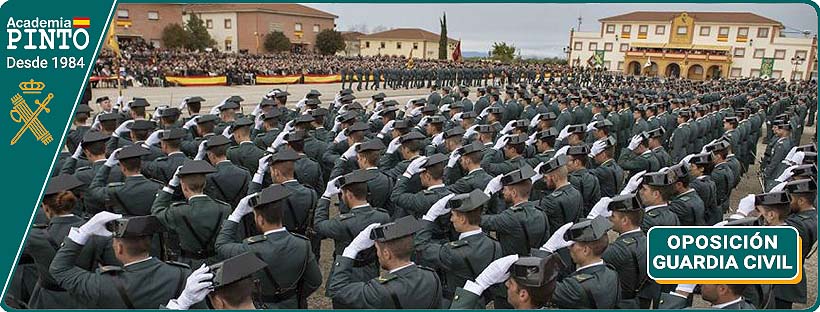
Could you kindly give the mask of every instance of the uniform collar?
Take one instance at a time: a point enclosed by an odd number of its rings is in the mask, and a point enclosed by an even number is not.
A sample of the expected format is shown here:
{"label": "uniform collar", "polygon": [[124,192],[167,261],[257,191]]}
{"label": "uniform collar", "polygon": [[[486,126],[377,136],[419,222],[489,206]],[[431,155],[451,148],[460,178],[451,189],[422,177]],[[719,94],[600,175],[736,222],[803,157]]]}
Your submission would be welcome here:
{"label": "uniform collar", "polygon": [[443,184],[436,184],[438,185],[433,185],[427,188],[427,190],[432,190],[438,188],[442,188],[446,186]]}
{"label": "uniform collar", "polygon": [[484,169],[480,167],[475,169],[474,169],[467,173],[469,174],[466,175],[469,175],[477,171],[482,170]]}
{"label": "uniform collar", "polygon": [[123,268],[133,265],[145,262],[150,260],[154,258],[150,256],[144,259],[131,262],[123,265]]}
{"label": "uniform collar", "polygon": [[637,228],[625,232],[620,234],[619,237],[627,235],[633,233],[642,231],[640,227],[637,227]]}
{"label": "uniform collar", "polygon": [[479,228],[479,229],[466,232],[462,233],[460,233],[459,238],[459,240],[461,240],[467,237],[475,235],[482,234],[483,232],[483,230]]}
{"label": "uniform collar", "polygon": [[281,232],[287,231],[285,227],[282,227],[282,228],[271,230],[264,233],[265,236],[276,233]]}
{"label": "uniform collar", "polygon": [[578,272],[584,269],[590,268],[591,267],[600,265],[604,265],[604,261],[602,260],[599,261],[591,264],[590,264],[580,267],[576,269],[576,272]]}
{"label": "uniform collar", "polygon": [[648,212],[655,209],[667,206],[667,204],[659,204],[661,205],[657,205],[649,206],[644,208],[645,212]]}
{"label": "uniform collar", "polygon": [[388,272],[391,273],[391,274],[399,271],[404,269],[415,265],[415,263],[411,262],[410,263],[405,265],[398,268],[393,269]]}
{"label": "uniform collar", "polygon": [[743,300],[743,298],[742,297],[738,297],[737,299],[725,303],[714,305],[712,305],[711,308],[716,309],[723,309],[723,308],[733,304],[735,304]]}

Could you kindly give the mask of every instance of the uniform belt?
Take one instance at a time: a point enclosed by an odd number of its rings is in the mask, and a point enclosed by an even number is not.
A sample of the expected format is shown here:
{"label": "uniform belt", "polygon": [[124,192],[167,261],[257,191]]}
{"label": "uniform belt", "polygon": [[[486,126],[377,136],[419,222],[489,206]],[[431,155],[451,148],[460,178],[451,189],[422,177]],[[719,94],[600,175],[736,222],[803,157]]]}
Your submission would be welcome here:
{"label": "uniform belt", "polygon": [[187,258],[200,260],[205,259],[216,256],[216,252],[212,250],[208,251],[205,250],[201,250],[197,252],[193,252],[185,250],[180,250],[180,255],[183,257]]}
{"label": "uniform belt", "polygon": [[41,279],[38,280],[38,281],[41,288],[52,291],[59,292],[65,292],[66,290],[59,286],[45,281]]}

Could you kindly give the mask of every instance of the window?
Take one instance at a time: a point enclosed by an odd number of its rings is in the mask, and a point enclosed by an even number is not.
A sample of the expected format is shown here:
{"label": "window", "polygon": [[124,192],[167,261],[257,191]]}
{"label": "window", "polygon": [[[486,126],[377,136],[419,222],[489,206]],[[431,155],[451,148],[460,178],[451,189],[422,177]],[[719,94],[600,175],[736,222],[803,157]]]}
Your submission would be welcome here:
{"label": "window", "polygon": [[619,50],[620,52],[624,52],[628,51],[629,47],[629,44],[625,43],[621,43],[623,44],[620,44],[620,48]]}
{"label": "window", "polygon": [[213,21],[211,19],[207,19],[206,22],[206,28],[208,29],[212,29],[213,27]]}
{"label": "window", "polygon": [[300,23],[295,23],[294,28],[295,31],[297,32],[301,32],[302,30],[302,24]]}
{"label": "window", "polygon": [[795,51],[794,57],[804,59],[802,60],[806,60],[807,52],[806,50],[799,50]]}
{"label": "window", "polygon": [[616,28],[614,24],[607,24],[606,27],[606,33],[615,33],[615,28]]}
{"label": "window", "polygon": [[224,42],[225,47],[225,51],[231,51],[232,49],[232,40],[230,39],[226,39]]}
{"label": "window", "polygon": [[614,43],[608,42],[604,44],[604,50],[607,51],[613,51],[613,44]]}
{"label": "window", "polygon": [[641,34],[646,34],[648,31],[648,25],[639,25],[639,28],[638,33]]}
{"label": "window", "polygon": [[365,42],[365,47],[368,48],[370,48],[370,42],[368,41]]}
{"label": "window", "polygon": [[792,73],[791,80],[802,80],[803,74],[803,72],[801,71],[795,71],[793,72]]}
{"label": "window", "polygon": [[786,51],[787,50],[783,50],[777,49],[779,50],[775,50],[774,54],[774,58],[780,60],[785,59]]}
{"label": "window", "polygon": [[148,14],[148,20],[159,20],[159,13],[156,11],[149,11]]}
{"label": "window", "polygon": [[750,76],[751,77],[759,77],[760,75],[760,69],[751,69]]}
{"label": "window", "polygon": [[770,78],[779,79],[782,77],[782,71],[780,70],[773,70]]}
{"label": "window", "polygon": [[700,29],[700,33],[699,31],[700,36],[709,36],[711,28],[708,26],[701,26]]}
{"label": "window", "polygon": [[623,63],[623,61],[619,61],[617,64],[618,68],[617,66],[617,70],[619,70],[619,71],[623,70],[624,61]]}
{"label": "window", "polygon": [[729,36],[730,28],[728,27],[720,27],[719,29],[718,36],[721,37],[727,37]]}
{"label": "window", "polygon": [[579,41],[576,41],[574,44],[573,50],[578,51],[582,50],[583,48],[583,42]]}
{"label": "window", "polygon": [[232,27],[232,20],[230,19],[225,19],[224,22],[224,29],[231,29]]}
{"label": "window", "polygon": [[590,42],[588,48],[589,51],[593,51],[597,50],[598,46],[597,47],[597,42]]}
{"label": "window", "polygon": [[129,11],[126,9],[122,9],[124,10],[117,10],[117,17],[121,19],[128,19],[129,17]]}
{"label": "window", "polygon": [[753,58],[759,59],[764,57],[765,53],[765,49],[755,49],[753,56]]}
{"label": "window", "polygon": [[739,29],[738,27],[737,37],[740,38],[747,38],[749,29],[748,27],[740,27]]}
{"label": "window", "polygon": [[677,34],[680,35],[686,35],[688,30],[688,27],[686,26],[679,26],[676,31]]}
{"label": "window", "polygon": [[665,33],[665,25],[657,25],[655,28],[655,34],[658,35],[664,35]]}
{"label": "window", "polygon": [[769,34],[769,28],[758,28],[757,37],[760,38],[767,38]]}
{"label": "window", "polygon": [[630,33],[631,31],[631,25],[623,25],[622,27],[622,31],[620,32],[625,33]]}
{"label": "window", "polygon": [[313,31],[314,33],[318,33],[320,30],[320,25],[318,24],[314,24],[313,27]]}
{"label": "window", "polygon": [[396,45],[396,49],[401,49],[402,47],[402,46],[401,42],[397,42]]}
{"label": "window", "polygon": [[736,58],[743,58],[745,54],[745,48],[734,48],[734,51],[733,56]]}
{"label": "window", "polygon": [[742,72],[741,68],[731,68],[730,73],[730,77],[734,78],[741,77]]}
{"label": "window", "polygon": [[419,43],[415,42],[413,44],[413,50],[418,50],[418,44]]}
{"label": "window", "polygon": [[386,47],[386,43],[384,42],[380,42],[380,48],[383,49]]}
{"label": "window", "polygon": [[611,65],[611,61],[604,61],[603,66],[606,70],[610,70]]}

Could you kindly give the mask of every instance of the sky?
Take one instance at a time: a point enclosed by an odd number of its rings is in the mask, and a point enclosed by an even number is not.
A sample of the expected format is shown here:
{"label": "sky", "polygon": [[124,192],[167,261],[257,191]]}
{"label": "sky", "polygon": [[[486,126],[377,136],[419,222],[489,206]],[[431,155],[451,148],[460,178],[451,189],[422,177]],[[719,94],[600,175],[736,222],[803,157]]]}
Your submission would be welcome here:
{"label": "sky", "polygon": [[486,53],[494,42],[505,42],[519,48],[523,57],[563,57],[562,48],[568,44],[570,28],[577,28],[578,16],[582,17],[581,31],[597,31],[601,28],[598,19],[634,11],[745,11],[754,13],[782,22],[789,30],[807,30],[816,35],[818,28],[818,20],[815,10],[807,4],[764,4],[742,3],[711,4],[701,3],[624,3],[556,4],[552,3],[534,4],[519,3],[515,4],[443,4],[307,3],[304,4],[339,16],[336,22],[338,31],[345,31],[365,26],[369,32],[376,28],[422,28],[435,33],[439,32],[439,19],[443,12],[447,13],[448,37],[462,41],[462,50],[466,55],[469,51]]}

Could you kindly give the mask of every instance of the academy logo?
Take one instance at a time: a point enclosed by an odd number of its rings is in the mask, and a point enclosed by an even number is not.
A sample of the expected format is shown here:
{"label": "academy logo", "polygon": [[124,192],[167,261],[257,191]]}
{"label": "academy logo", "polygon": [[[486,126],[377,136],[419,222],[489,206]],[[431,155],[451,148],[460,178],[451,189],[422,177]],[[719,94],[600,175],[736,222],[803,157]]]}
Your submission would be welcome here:
{"label": "academy logo", "polygon": [[[47,129],[46,129],[38,118],[39,114],[43,111],[49,114],[50,110],[47,106],[54,96],[53,93],[49,93],[44,99],[35,99],[34,102],[37,106],[36,110],[32,111],[25,99],[19,92],[10,99],[13,107],[10,113],[10,117],[14,122],[23,124],[12,139],[10,144],[15,145],[27,130],[31,132],[37,140],[47,145],[54,139]],[[23,94],[32,94],[34,95],[41,94],[46,85],[42,82],[37,82],[32,79],[31,80],[22,82],[18,85]]]}
{"label": "academy logo", "polygon": [[71,19],[58,18],[60,19],[42,19],[38,18],[30,19],[16,19],[10,16],[7,25],[7,49],[13,50],[21,47],[25,50],[67,50],[72,48],[78,50],[83,50],[87,48],[89,44],[89,35],[86,29],[90,27],[90,19],[87,17],[74,17]]}

